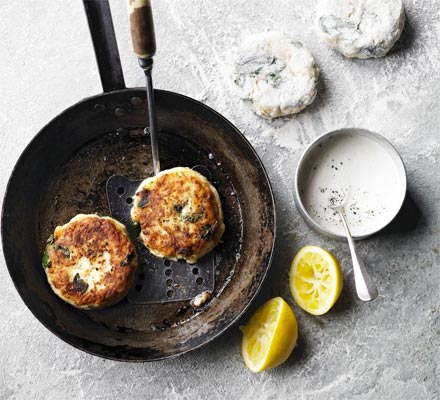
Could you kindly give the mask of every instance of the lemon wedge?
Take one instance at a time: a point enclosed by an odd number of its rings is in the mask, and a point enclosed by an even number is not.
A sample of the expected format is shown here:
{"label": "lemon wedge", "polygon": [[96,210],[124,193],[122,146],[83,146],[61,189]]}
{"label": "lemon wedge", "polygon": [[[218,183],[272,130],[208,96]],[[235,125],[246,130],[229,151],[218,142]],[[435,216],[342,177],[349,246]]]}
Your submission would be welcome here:
{"label": "lemon wedge", "polygon": [[243,332],[242,347],[242,354],[244,362],[250,371],[255,372],[260,372],[277,366],[283,363],[290,355],[296,343],[298,335],[297,321],[293,312],[289,305],[280,297],[276,297],[264,303],[252,316],[247,325],[240,328]]}
{"label": "lemon wedge", "polygon": [[317,246],[305,246],[297,253],[292,262],[289,277],[289,283],[291,292],[296,303],[304,310],[314,315],[321,315],[329,311],[331,307],[335,304],[341,292],[343,283],[341,270],[338,262],[334,256],[329,252]]}

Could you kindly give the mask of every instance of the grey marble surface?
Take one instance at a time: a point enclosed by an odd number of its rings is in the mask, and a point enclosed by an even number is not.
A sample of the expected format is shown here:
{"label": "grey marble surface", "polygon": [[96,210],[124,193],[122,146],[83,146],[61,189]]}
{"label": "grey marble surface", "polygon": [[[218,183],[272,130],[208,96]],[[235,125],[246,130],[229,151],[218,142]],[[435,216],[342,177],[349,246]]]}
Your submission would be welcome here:
{"label": "grey marble surface", "polygon": [[[405,0],[407,23],[403,36],[390,55],[380,60],[347,60],[330,50],[318,40],[313,26],[315,1],[306,0],[267,2],[252,0],[163,0],[153,2],[158,46],[155,70],[155,86],[191,96],[218,110],[242,130],[260,155],[272,181],[278,214],[278,236],[271,273],[250,311],[273,295],[282,295],[293,308],[298,318],[300,338],[291,358],[279,368],[257,375],[247,372],[240,355],[241,336],[237,325],[207,346],[178,358],[155,363],[135,364],[113,362],[86,354],[69,346],[50,333],[32,316],[15,290],[2,257],[0,263],[0,399],[225,399],[440,399],[440,193],[440,81],[437,76],[440,65],[440,3],[435,0]],[[326,239],[307,229],[293,205],[293,176],[299,154],[311,140],[325,131],[348,126],[363,127],[380,133],[391,140],[403,157],[408,173],[409,201],[405,217],[385,231],[359,243],[359,249],[379,287],[380,297],[367,305],[356,299],[348,249],[345,243]],[[83,98],[102,91],[81,0],[59,1],[28,0],[23,2],[0,2],[0,49],[0,190],[2,195],[14,164],[25,146],[42,126],[65,108]],[[230,52],[243,35],[270,29],[282,30],[301,40],[315,55],[321,71],[319,96],[308,109],[291,119],[269,122],[256,117],[231,91],[228,84],[227,64]],[[288,290],[287,275],[292,257],[305,244],[319,245],[331,249],[341,262],[345,284],[340,300],[327,315],[320,317],[309,316],[295,305]],[[132,54],[125,1],[110,0],[127,86],[141,86],[144,80]]]}

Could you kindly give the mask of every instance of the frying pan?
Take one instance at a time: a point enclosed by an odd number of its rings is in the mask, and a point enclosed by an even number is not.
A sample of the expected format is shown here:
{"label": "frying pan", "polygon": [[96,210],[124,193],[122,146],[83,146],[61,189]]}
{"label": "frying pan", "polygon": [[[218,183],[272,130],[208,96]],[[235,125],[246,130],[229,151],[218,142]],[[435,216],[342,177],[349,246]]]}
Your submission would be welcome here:
{"label": "frying pan", "polygon": [[117,173],[137,180],[153,174],[149,137],[144,134],[146,109],[145,88],[126,89],[121,66],[108,1],[84,0],[104,93],[81,101],[54,118],[36,135],[21,155],[8,182],[2,210],[2,237],[4,254],[10,275],[18,291],[28,308],[49,330],[68,343],[82,350],[106,358],[131,361],[150,361],[175,356],[199,347],[221,334],[241,316],[259,289],[270,265],[275,237],[275,214],[273,197],[269,181],[262,164],[254,150],[241,133],[227,120],[210,108],[188,97],[161,90],[155,90],[162,169],[178,166],[204,165],[210,170],[213,182],[221,197],[226,228],[222,243],[215,250],[215,288],[212,300],[200,309],[191,308],[189,301],[149,304],[134,304],[125,299],[116,305],[102,310],[85,311],[74,308],[61,300],[50,289],[40,262],[46,239],[56,226],[64,223],[79,212],[109,215],[105,190],[106,180]]}

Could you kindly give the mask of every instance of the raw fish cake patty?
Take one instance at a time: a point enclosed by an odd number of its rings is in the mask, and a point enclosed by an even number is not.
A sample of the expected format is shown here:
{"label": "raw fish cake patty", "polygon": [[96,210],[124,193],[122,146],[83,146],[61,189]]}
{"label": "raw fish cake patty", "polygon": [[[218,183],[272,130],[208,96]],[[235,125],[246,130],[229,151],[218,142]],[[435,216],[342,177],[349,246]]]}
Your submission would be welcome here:
{"label": "raw fish cake patty", "polygon": [[347,57],[364,58],[376,58],[385,56],[399,38],[403,29],[405,21],[405,15],[402,0],[320,0],[317,7],[317,26],[320,36],[335,49]]}
{"label": "raw fish cake patty", "polygon": [[210,251],[218,244],[225,229],[221,204],[218,192],[204,176],[189,168],[178,167],[162,171],[157,175],[143,181],[134,195],[131,215],[134,222],[139,224],[140,230],[139,238],[152,254],[158,257],[174,260],[183,259],[190,263],[194,263],[201,257]]}
{"label": "raw fish cake patty", "polygon": [[137,266],[137,259],[135,248],[130,239],[124,225],[109,217],[100,217],[94,214],[90,215],[79,214],[65,225],[56,227],[53,235],[48,239],[43,259],[43,264],[49,284],[55,293],[65,301],[78,308],[87,309],[98,309],[118,302],[128,293],[134,277],[134,271]]}
{"label": "raw fish cake patty", "polygon": [[317,91],[317,83],[319,71],[314,58],[310,51],[304,47],[302,43],[291,38],[280,32],[267,32],[248,37],[238,49],[232,72],[232,78],[242,99],[259,115],[266,118],[273,118],[298,113],[314,101]]}

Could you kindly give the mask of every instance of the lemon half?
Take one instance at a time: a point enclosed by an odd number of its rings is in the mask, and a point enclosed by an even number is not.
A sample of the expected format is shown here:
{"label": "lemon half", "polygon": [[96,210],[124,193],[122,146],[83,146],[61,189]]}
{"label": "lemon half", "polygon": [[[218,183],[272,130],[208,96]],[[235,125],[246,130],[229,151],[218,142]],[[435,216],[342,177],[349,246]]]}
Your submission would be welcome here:
{"label": "lemon half", "polygon": [[335,304],[341,292],[343,283],[341,270],[338,262],[334,256],[328,251],[316,246],[304,246],[296,255],[293,259],[289,275],[289,281],[290,289],[296,303],[304,310],[314,315],[321,315],[327,312]]}
{"label": "lemon half", "polygon": [[289,305],[280,297],[275,297],[264,304],[253,314],[246,326],[240,327],[243,333],[242,346],[242,355],[245,363],[251,372],[260,372],[277,366],[283,363],[288,358],[296,344],[298,333],[297,321],[293,312]]}

